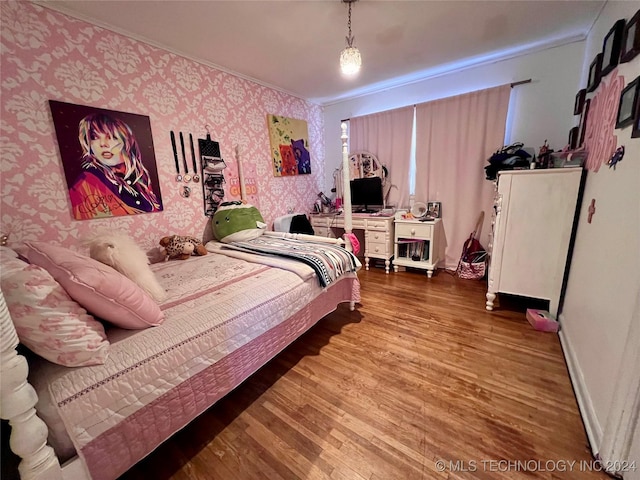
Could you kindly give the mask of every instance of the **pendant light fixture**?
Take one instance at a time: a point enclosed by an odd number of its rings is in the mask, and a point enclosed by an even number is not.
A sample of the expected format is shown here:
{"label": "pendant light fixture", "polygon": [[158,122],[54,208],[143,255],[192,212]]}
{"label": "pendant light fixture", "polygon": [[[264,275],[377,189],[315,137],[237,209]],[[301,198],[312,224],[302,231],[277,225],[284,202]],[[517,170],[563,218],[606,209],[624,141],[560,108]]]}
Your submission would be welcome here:
{"label": "pendant light fixture", "polygon": [[357,47],[353,45],[355,38],[352,34],[351,27],[351,13],[352,5],[356,0],[342,0],[343,2],[348,4],[348,36],[346,37],[347,47],[340,53],[340,67],[343,74],[347,76],[352,76],[358,73],[361,67],[362,62],[361,55]]}

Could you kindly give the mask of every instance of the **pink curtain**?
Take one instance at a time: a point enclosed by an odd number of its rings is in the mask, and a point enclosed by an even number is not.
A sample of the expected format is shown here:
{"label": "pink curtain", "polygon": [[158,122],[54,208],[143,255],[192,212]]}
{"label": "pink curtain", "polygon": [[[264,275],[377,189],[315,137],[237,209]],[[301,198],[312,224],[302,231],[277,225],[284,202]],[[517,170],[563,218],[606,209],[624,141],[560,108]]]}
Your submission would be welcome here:
{"label": "pink curtain", "polygon": [[413,106],[392,110],[350,119],[350,153],[365,151],[373,153],[388,170],[387,182],[392,186],[389,194],[388,205],[401,206],[409,203],[409,174],[413,120]]}
{"label": "pink curtain", "polygon": [[446,268],[456,268],[464,242],[474,228],[481,212],[485,212],[482,234],[479,239],[483,246],[487,248],[494,194],[494,183],[485,179],[484,168],[490,155],[503,146],[510,93],[510,86],[506,85],[421,104],[416,106],[416,178],[415,201],[427,202],[432,201],[442,202],[442,223],[446,240],[445,263]]}

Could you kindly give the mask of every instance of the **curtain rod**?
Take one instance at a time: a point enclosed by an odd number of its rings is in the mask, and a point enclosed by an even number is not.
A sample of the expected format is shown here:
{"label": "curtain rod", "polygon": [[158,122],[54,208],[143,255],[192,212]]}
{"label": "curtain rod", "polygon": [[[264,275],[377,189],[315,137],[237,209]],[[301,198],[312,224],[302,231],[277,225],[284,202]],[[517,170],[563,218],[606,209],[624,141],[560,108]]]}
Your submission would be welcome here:
{"label": "curtain rod", "polygon": [[528,79],[511,83],[510,86],[512,88],[523,84],[527,84],[532,82],[532,79],[530,78]]}
{"label": "curtain rod", "polygon": [[[520,85],[527,84],[532,82],[532,80],[530,77],[529,79],[518,81],[511,83],[510,86],[512,88]],[[349,119],[344,119],[340,120],[341,123],[346,122],[351,120]]]}

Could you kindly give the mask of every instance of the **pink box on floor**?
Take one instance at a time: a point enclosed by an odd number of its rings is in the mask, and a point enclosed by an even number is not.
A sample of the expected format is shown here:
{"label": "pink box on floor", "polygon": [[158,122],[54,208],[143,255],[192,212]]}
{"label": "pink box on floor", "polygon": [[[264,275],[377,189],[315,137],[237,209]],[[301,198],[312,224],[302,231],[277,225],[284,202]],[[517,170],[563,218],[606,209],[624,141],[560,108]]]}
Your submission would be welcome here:
{"label": "pink box on floor", "polygon": [[557,320],[547,311],[532,309],[527,309],[526,314],[527,319],[534,329],[541,331],[550,332],[557,332],[559,327]]}

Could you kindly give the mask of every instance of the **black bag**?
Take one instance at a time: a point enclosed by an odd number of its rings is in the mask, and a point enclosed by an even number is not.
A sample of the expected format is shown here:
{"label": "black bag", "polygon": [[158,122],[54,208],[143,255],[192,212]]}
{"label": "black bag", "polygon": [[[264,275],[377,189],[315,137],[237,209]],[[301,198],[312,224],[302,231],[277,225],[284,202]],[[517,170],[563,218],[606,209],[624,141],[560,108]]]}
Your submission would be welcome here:
{"label": "black bag", "polygon": [[488,160],[489,164],[485,168],[486,180],[495,180],[497,177],[497,173],[501,170],[510,170],[518,168],[529,168],[531,155],[529,153],[522,149],[524,143],[517,142],[510,145],[504,146],[493,154]]}
{"label": "black bag", "polygon": [[299,214],[301,215],[296,215],[292,218],[289,233],[296,233],[314,235],[315,233],[309,220],[305,214]]}

